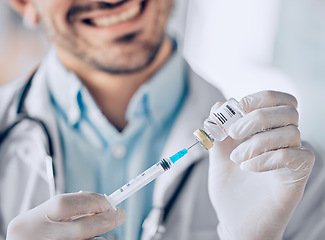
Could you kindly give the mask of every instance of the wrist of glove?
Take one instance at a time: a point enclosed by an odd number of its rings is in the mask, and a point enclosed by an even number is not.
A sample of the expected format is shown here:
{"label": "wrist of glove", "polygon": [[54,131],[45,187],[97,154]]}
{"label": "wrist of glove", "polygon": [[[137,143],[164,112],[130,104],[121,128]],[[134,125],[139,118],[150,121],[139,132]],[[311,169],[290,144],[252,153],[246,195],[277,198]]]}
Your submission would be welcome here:
{"label": "wrist of glove", "polygon": [[99,194],[84,192],[75,193],[58,195],[39,206],[20,215],[10,222],[7,233],[7,240],[18,240],[57,239],[90,239],[107,232],[115,228],[123,223],[126,217],[125,212],[121,209],[113,210],[105,197]]}
{"label": "wrist of glove", "polygon": [[[232,233],[232,232],[227,231],[227,228],[223,228],[222,224],[218,224],[217,229],[217,230],[220,240],[234,240],[238,239],[238,237],[237,235]],[[268,240],[283,240],[283,233],[278,236],[273,235],[273,234],[268,236],[267,238],[263,238],[263,239]],[[254,236],[260,235],[259,233],[257,234],[252,233],[250,237],[246,238],[246,237],[239,238],[241,239],[250,240],[256,239],[256,240],[261,238],[255,237],[255,238],[252,236],[256,235]],[[252,237],[254,238],[249,238]]]}

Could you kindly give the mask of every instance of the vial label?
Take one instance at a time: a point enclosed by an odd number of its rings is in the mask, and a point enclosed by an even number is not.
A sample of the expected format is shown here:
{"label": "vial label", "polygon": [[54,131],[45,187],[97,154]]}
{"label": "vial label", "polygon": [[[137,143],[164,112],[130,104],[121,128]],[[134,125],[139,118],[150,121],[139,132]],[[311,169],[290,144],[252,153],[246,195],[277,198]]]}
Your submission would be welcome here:
{"label": "vial label", "polygon": [[230,125],[242,117],[241,114],[237,113],[229,104],[228,102],[225,102],[223,105],[210,115],[209,123],[219,126],[222,131],[227,135],[228,135],[227,129],[228,130],[230,126]]}

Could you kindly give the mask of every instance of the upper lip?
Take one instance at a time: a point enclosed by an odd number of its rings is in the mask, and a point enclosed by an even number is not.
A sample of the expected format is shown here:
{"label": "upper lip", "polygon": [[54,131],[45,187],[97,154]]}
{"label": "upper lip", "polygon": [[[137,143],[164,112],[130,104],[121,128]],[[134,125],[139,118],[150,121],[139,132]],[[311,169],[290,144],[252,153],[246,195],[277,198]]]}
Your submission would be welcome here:
{"label": "upper lip", "polygon": [[111,16],[119,14],[123,12],[129,8],[131,6],[135,4],[139,4],[145,1],[146,0],[130,0],[122,1],[115,3],[110,2],[112,1],[107,1],[103,0],[105,1],[93,1],[90,3],[77,6],[71,9],[73,10],[68,12],[68,19],[70,22],[77,21],[83,21],[91,19]]}

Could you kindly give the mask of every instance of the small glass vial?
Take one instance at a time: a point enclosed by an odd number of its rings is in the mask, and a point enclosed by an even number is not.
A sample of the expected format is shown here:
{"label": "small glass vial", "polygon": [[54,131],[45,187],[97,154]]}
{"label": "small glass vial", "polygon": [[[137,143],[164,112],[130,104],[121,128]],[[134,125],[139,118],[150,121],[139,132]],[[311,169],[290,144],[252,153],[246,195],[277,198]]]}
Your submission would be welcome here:
{"label": "small glass vial", "polygon": [[246,114],[246,112],[239,102],[233,98],[229,98],[223,105],[217,109],[212,109],[209,117],[204,121],[204,125],[203,129],[198,129],[193,133],[198,142],[206,149],[209,150],[213,145],[214,140],[218,141],[222,141],[229,135],[228,132],[229,128],[233,123]]}

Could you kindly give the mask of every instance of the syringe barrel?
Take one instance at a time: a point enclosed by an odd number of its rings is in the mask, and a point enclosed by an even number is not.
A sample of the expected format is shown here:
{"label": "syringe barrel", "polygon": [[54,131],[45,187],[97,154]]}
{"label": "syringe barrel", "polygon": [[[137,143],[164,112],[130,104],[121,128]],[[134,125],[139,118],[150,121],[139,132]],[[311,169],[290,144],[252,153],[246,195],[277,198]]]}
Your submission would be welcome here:
{"label": "syringe barrel", "polygon": [[144,186],[146,185],[155,179],[160,175],[167,170],[171,168],[172,164],[171,160],[167,158],[161,160],[157,163],[136,177],[120,188],[118,189],[107,197],[108,200],[113,208],[120,203],[136,192]]}

